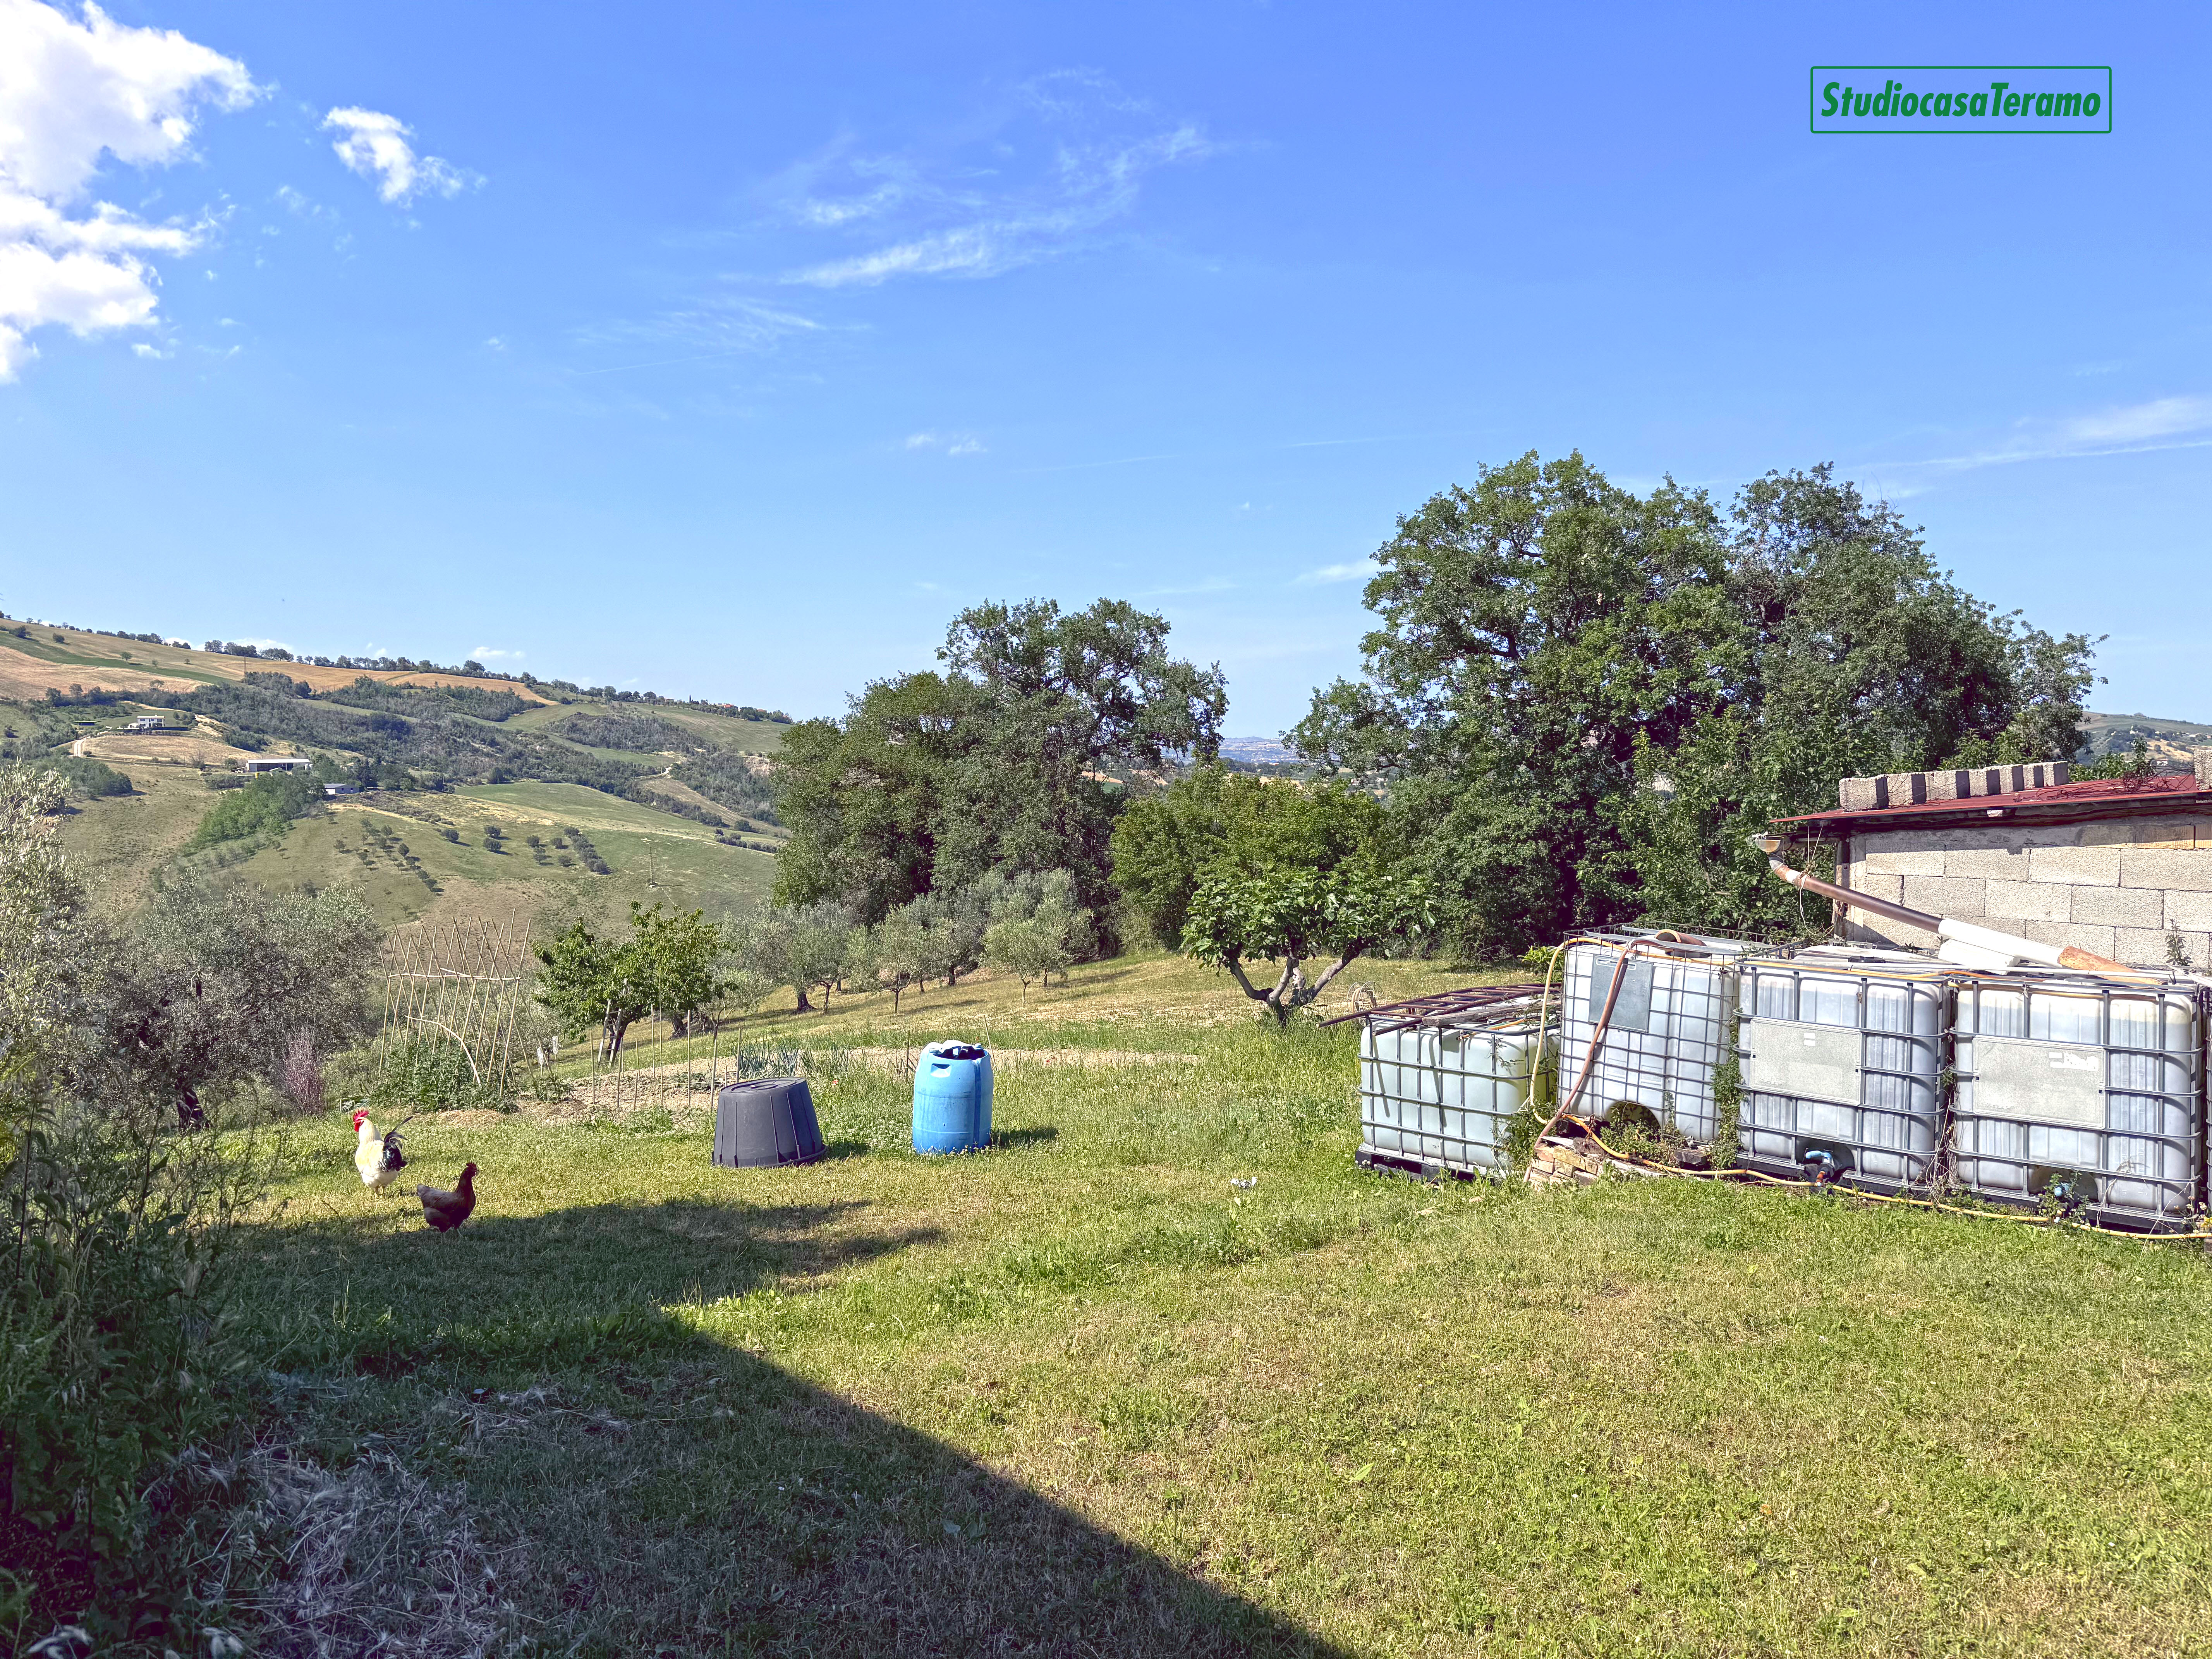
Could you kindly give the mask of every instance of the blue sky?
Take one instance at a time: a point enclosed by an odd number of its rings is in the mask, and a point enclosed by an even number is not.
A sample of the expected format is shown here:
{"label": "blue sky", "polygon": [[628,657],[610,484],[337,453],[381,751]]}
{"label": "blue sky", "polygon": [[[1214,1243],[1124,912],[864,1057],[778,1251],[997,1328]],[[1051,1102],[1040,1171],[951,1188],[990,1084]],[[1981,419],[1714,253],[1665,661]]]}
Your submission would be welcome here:
{"label": "blue sky", "polygon": [[[2104,634],[2098,707],[2212,720],[2193,650],[2212,616],[2201,573],[2212,415],[2207,313],[2208,14],[2202,7],[1699,8],[1264,5],[262,6],[159,0],[92,15],[0,0],[0,607],[84,624],[452,659],[491,649],[540,674],[828,713],[868,678],[927,664],[951,614],[981,598],[1128,596],[1169,615],[1181,650],[1229,672],[1232,732],[1273,734],[1300,714],[1312,686],[1357,669],[1363,562],[1400,514],[1488,461],[1577,447],[1624,483],[1673,475],[1724,495],[1759,471],[1826,460],[1901,506],[1967,586],[2049,627]],[[2110,137],[1810,136],[1807,66],[1826,62],[2111,64]]]}

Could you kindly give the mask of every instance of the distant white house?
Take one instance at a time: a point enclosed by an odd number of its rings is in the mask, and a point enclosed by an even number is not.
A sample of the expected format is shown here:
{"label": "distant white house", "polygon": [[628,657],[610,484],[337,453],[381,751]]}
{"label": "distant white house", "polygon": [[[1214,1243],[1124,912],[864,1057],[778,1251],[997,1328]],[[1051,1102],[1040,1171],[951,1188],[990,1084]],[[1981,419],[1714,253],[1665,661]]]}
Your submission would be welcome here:
{"label": "distant white house", "polygon": [[128,732],[143,732],[164,730],[167,723],[162,716],[155,714],[145,714],[134,719],[122,729]]}
{"label": "distant white house", "polygon": [[243,770],[249,775],[283,771],[305,772],[312,769],[313,761],[307,757],[283,757],[249,759],[244,763]]}

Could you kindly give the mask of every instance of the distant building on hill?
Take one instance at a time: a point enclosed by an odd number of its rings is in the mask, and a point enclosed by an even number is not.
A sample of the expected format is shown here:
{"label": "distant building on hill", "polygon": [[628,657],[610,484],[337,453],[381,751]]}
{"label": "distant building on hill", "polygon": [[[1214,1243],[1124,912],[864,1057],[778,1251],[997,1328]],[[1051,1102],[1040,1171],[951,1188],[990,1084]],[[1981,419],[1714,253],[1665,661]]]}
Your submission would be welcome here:
{"label": "distant building on hill", "polygon": [[247,760],[242,769],[248,775],[283,771],[304,772],[311,770],[313,763],[310,758],[295,757],[258,757]]}
{"label": "distant building on hill", "polygon": [[166,721],[162,716],[156,714],[145,714],[134,719],[123,728],[126,732],[145,732],[166,730]]}

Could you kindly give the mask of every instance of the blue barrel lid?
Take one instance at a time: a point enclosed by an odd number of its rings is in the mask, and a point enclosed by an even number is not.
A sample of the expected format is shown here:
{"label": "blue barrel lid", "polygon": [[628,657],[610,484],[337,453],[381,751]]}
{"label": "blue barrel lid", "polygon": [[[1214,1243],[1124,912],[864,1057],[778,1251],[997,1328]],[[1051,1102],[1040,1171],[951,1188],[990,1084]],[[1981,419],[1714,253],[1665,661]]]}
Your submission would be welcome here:
{"label": "blue barrel lid", "polygon": [[988,1051],[981,1046],[957,1041],[945,1041],[928,1044],[923,1053],[933,1057],[956,1060],[973,1060],[986,1058]]}

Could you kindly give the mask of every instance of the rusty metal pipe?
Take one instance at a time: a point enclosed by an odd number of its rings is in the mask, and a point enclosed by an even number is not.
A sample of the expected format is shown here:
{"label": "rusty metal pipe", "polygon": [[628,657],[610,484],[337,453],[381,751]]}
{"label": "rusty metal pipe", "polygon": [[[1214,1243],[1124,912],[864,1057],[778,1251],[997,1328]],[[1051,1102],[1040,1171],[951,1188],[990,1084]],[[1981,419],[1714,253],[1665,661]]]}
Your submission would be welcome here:
{"label": "rusty metal pipe", "polygon": [[1825,882],[1784,864],[1778,856],[1782,843],[1774,838],[1753,836],[1752,844],[1767,855],[1770,870],[1786,883],[1802,890],[1826,897],[1841,908],[1862,909],[1935,933],[1940,939],[1968,948],[1970,952],[2095,972],[2134,972],[2126,965],[2077,947],[2051,945],[1972,924],[1942,917]]}

